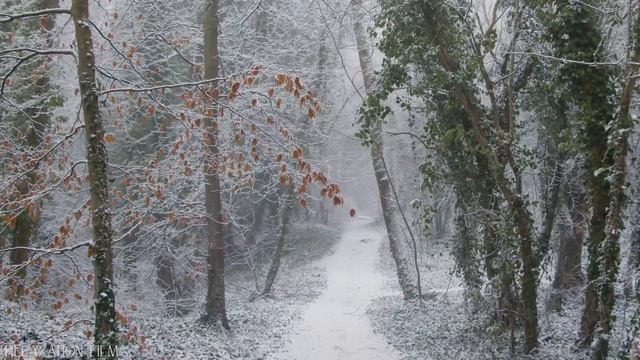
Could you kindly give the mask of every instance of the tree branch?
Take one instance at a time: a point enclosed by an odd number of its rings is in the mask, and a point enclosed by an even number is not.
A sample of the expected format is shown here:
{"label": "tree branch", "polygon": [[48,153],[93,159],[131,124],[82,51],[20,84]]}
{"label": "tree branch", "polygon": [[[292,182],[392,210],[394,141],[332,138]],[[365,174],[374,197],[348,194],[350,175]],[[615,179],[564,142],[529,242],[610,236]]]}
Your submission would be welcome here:
{"label": "tree branch", "polygon": [[10,22],[14,20],[37,17],[45,15],[66,14],[70,15],[71,11],[68,9],[64,9],[58,8],[56,9],[47,9],[35,11],[16,14],[10,14],[0,13],[0,23],[6,23]]}

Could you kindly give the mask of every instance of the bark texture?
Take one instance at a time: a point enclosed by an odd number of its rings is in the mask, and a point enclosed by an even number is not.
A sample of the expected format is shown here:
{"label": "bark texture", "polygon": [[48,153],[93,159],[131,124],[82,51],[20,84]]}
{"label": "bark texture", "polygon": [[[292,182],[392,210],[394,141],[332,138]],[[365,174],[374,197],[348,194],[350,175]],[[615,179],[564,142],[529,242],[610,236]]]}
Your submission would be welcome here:
{"label": "bark texture", "polygon": [[[209,323],[217,324],[224,328],[229,329],[226,311],[225,290],[225,251],[223,235],[224,227],[224,218],[222,210],[220,179],[218,170],[219,166],[218,130],[214,123],[217,121],[217,113],[216,104],[211,104],[214,108],[213,117],[207,117],[204,122],[206,134],[205,139],[206,144],[205,177],[205,205],[207,216],[208,253],[207,270],[207,292],[205,310],[202,320]],[[215,79],[219,77],[218,21],[218,0],[211,0],[206,2],[204,17],[204,71],[205,79]],[[214,87],[218,84],[214,83],[210,86]]]}

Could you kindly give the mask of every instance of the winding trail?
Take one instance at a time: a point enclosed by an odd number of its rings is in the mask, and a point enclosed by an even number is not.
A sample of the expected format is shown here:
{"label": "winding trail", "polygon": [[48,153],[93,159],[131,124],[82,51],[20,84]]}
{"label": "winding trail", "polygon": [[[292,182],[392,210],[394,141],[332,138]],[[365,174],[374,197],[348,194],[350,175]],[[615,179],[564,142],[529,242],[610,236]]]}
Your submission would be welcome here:
{"label": "winding trail", "polygon": [[385,340],[382,336],[373,332],[371,324],[366,311],[372,299],[389,294],[389,290],[385,288],[385,276],[375,268],[379,258],[378,250],[384,237],[379,229],[368,224],[363,220],[355,220],[346,229],[333,254],[318,263],[326,268],[328,285],[324,293],[307,308],[302,319],[293,330],[293,335],[283,351],[273,357],[280,360],[393,360],[401,357]]}

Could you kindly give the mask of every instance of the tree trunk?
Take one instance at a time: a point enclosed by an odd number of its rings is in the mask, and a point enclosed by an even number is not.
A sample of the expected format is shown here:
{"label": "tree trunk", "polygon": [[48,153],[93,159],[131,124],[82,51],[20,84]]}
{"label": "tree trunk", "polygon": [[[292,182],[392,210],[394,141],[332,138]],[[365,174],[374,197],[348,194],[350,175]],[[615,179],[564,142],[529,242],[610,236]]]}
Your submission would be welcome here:
{"label": "tree trunk", "polygon": [[268,204],[266,199],[261,199],[255,206],[253,210],[253,214],[251,223],[250,228],[245,237],[247,245],[255,246],[257,243],[257,237],[261,230],[262,230],[263,224],[267,214],[267,208]]}
{"label": "tree trunk", "polygon": [[89,0],[73,0],[71,10],[75,28],[75,34],[78,53],[78,64],[77,68],[86,136],[88,176],[91,196],[90,201],[91,218],[93,227],[93,253],[95,305],[94,357],[100,359],[116,359],[117,327],[115,304],[115,297],[113,289],[112,246],[113,233],[111,219],[107,166],[107,151],[103,140],[104,132],[98,99],[95,63],[91,30],[89,23]]}
{"label": "tree trunk", "polygon": [[514,216],[517,218],[517,228],[520,242],[519,246],[522,263],[522,292],[521,297],[523,305],[522,311],[524,319],[525,343],[525,353],[530,354],[535,351],[538,345],[538,334],[537,301],[538,259],[535,255],[533,250],[532,227],[531,216],[526,207],[524,200],[519,195],[514,198],[513,205]]}
{"label": "tree trunk", "polygon": [[189,313],[191,308],[180,301],[184,298],[184,287],[189,285],[189,278],[182,281],[183,286],[180,286],[180,282],[176,277],[175,272],[174,259],[169,251],[165,251],[157,258],[156,279],[156,283],[163,292],[164,296],[168,303],[173,313],[178,316],[183,316]]}
{"label": "tree trunk", "polygon": [[[6,245],[6,239],[5,235],[2,230],[4,230],[5,229],[1,229],[0,232],[0,250],[4,250]],[[4,255],[3,253],[0,257],[0,271],[3,271],[4,262],[3,259]],[[1,118],[0,120],[1,122]]]}
{"label": "tree trunk", "polygon": [[[613,73],[610,67],[591,67],[586,65],[573,63],[562,63],[557,81],[567,88],[564,97],[570,98],[573,104],[578,107],[577,118],[580,130],[580,144],[586,160],[586,178],[590,200],[591,214],[587,247],[589,256],[589,263],[587,269],[587,282],[584,295],[585,299],[580,328],[580,335],[585,345],[590,344],[599,321],[600,300],[597,294],[605,271],[601,250],[606,238],[605,230],[610,187],[610,181],[607,172],[614,167],[613,154],[608,148],[608,138],[612,135],[610,124],[615,122],[616,105],[611,100],[614,94]],[[555,57],[597,62],[604,61],[605,55],[600,49],[603,39],[607,36],[602,30],[599,12],[595,8],[584,6],[575,6],[565,1],[554,1],[553,22],[548,24],[551,37],[555,50]]]}
{"label": "tree trunk", "polygon": [[572,289],[581,284],[583,278],[581,268],[582,239],[575,234],[570,223],[571,221],[566,209],[562,209],[559,218],[560,220],[557,225],[559,236],[559,244],[557,252],[557,256],[554,279],[552,283],[552,292],[547,308],[557,311],[561,310],[564,298],[564,293],[568,290]]}
{"label": "tree trunk", "polygon": [[[599,302],[598,315],[599,319],[592,359],[598,360],[607,358],[609,347],[609,336],[613,326],[614,319],[612,314],[615,303],[615,285],[619,268],[620,236],[624,228],[625,191],[628,171],[626,161],[629,150],[628,137],[633,128],[633,121],[630,111],[637,77],[633,75],[634,70],[631,64],[628,64],[625,73],[626,81],[620,101],[619,113],[614,124],[614,129],[609,150],[613,152],[613,163],[610,186],[608,210],[605,228],[605,239],[599,250],[602,264],[601,280],[599,284]],[[633,56],[628,60],[634,63],[640,62],[640,41],[635,45]],[[640,36],[640,20],[633,29],[635,38]],[[634,14],[628,13],[632,20]]]}
{"label": "tree trunk", "polygon": [[[393,200],[393,196],[390,181],[386,173],[383,160],[384,150],[382,134],[382,121],[377,121],[371,125],[370,131],[371,143],[370,147],[374,171],[378,187],[383,216],[387,232],[391,252],[396,266],[399,283],[405,299],[415,298],[417,294],[416,284],[410,270],[410,264],[406,255],[405,247],[401,242],[401,227],[397,218],[397,210]],[[364,79],[365,93],[371,91],[374,83],[373,68],[366,30],[360,21],[361,17],[360,12],[361,0],[353,0],[351,7],[353,12],[354,28],[360,64]]]}
{"label": "tree trunk", "polygon": [[564,293],[568,290],[572,289],[583,283],[585,278],[582,268],[582,249],[585,232],[585,214],[587,210],[586,195],[584,191],[584,186],[580,180],[584,177],[577,171],[577,166],[573,166],[563,180],[562,201],[567,205],[561,212],[560,221],[557,225],[560,238],[560,242],[557,253],[557,260],[554,278],[552,285],[553,292],[548,304],[548,308],[558,311],[562,308]]}
{"label": "tree trunk", "polygon": [[[207,274],[207,292],[205,310],[202,320],[209,323],[217,324],[225,329],[229,329],[226,311],[225,290],[224,258],[225,254],[223,234],[224,218],[222,211],[220,180],[218,170],[219,166],[218,131],[214,124],[217,120],[217,110],[214,103],[213,116],[205,118],[204,125],[206,133],[206,157],[204,170],[205,174],[205,205],[207,216],[208,251]],[[219,77],[218,22],[218,0],[208,0],[206,4],[204,16],[204,73],[205,79],[215,79]],[[210,87],[214,88],[217,84],[213,83]]]}
{"label": "tree trunk", "polygon": [[[327,65],[329,53],[326,43],[327,41],[326,36],[323,32],[321,36],[318,52],[317,77],[314,80],[314,89],[320,99],[327,95],[326,87],[327,79]],[[315,221],[326,226],[329,222],[329,207],[326,202],[321,199],[317,202],[318,208]],[[314,151],[317,158],[321,159],[325,158],[327,149],[325,140],[321,139],[316,145]],[[318,128],[325,128],[327,127],[323,116],[318,123]]]}
{"label": "tree trunk", "polygon": [[[25,209],[20,212],[15,221],[14,230],[11,247],[16,248],[11,251],[9,260],[12,268],[18,269],[12,272],[8,282],[9,288],[7,294],[7,298],[11,300],[15,300],[24,294],[24,279],[27,274],[26,263],[30,256],[30,251],[25,248],[29,246],[32,237],[36,231],[37,223],[37,217],[33,217],[29,210]],[[19,190],[23,196],[29,193],[31,180],[35,177],[30,174],[28,177],[30,180],[21,180],[19,186],[25,190]]]}
{"label": "tree trunk", "polygon": [[[590,175],[591,191],[591,203],[592,213],[590,221],[590,228],[588,240],[588,247],[589,261],[587,269],[587,284],[585,290],[585,304],[583,310],[581,321],[580,332],[586,345],[590,342],[598,321],[598,305],[597,284],[601,274],[599,264],[599,248],[605,237],[604,228],[606,216],[608,185],[603,176],[598,177]],[[593,174],[600,166],[589,166],[589,172]],[[602,153],[604,157],[604,151]]]}
{"label": "tree trunk", "polygon": [[[513,79],[509,77],[510,82],[508,99],[509,109],[507,119],[501,118],[504,109],[499,108],[497,102],[492,101],[492,113],[494,117],[494,127],[492,131],[498,134],[499,153],[495,152],[489,140],[485,136],[483,111],[480,107],[473,86],[463,81],[452,84],[452,92],[465,110],[471,125],[471,133],[480,153],[487,157],[489,169],[501,194],[510,207],[519,245],[519,250],[522,263],[521,285],[522,314],[524,319],[525,341],[524,347],[525,353],[530,354],[536,350],[538,343],[537,290],[539,255],[534,247],[533,224],[532,216],[528,209],[528,204],[522,190],[522,172],[513,155],[512,145],[503,139],[504,135],[501,123],[513,124],[515,95],[513,88]],[[438,61],[443,69],[462,78],[461,73],[462,68],[460,63],[440,34],[445,31],[456,31],[450,28],[437,17],[436,4],[424,1],[422,9],[425,31],[433,45],[437,50]],[[509,124],[509,135],[514,135],[515,127]],[[488,79],[486,88],[490,89],[494,84]],[[512,170],[510,175],[505,171],[508,167]]]}
{"label": "tree trunk", "polygon": [[[21,296],[24,290],[23,280],[26,276],[28,270],[24,265],[29,258],[30,252],[26,249],[30,244],[37,231],[40,213],[38,208],[40,204],[36,204],[31,210],[25,209],[17,216],[11,244],[15,248],[10,255],[10,265],[20,267],[9,280],[9,287],[8,298],[15,299]],[[49,108],[45,105],[28,108],[24,111],[29,115],[30,119],[23,119],[26,123],[26,145],[32,149],[36,149],[42,141],[41,137],[46,127],[50,122]],[[19,180],[18,187],[21,197],[26,198],[38,180],[37,170],[27,173],[26,178]],[[33,92],[28,96],[33,97],[48,93],[50,89],[50,79],[47,74],[43,74],[35,81]],[[49,15],[43,23],[44,36],[46,37],[47,45],[52,46],[53,40],[49,33],[55,26],[55,16]],[[40,0],[38,5],[40,9],[59,8],[59,0]]]}
{"label": "tree trunk", "polygon": [[132,291],[136,291],[138,288],[137,284],[138,282],[138,276],[137,267],[139,260],[139,255],[141,251],[138,244],[138,229],[131,227],[125,230],[125,234],[123,240],[123,248],[120,252],[116,254],[117,259],[119,257],[123,258],[123,273],[127,280]]}
{"label": "tree trunk", "polygon": [[629,275],[625,282],[625,295],[629,298],[634,298],[638,297],[633,293],[639,291],[640,282],[639,274],[640,276],[640,209],[638,209],[636,204],[633,217],[635,218],[630,226],[632,229],[630,235],[629,256],[627,265],[628,269],[627,271]]}
{"label": "tree trunk", "polygon": [[158,258],[156,262],[157,266],[156,275],[157,273],[156,283],[162,290],[166,299],[169,301],[175,301],[178,297],[178,292],[176,284],[176,279],[174,275],[173,262],[171,258],[171,254],[167,251],[162,253]]}
{"label": "tree trunk", "polygon": [[265,295],[270,293],[278,272],[281,262],[282,254],[288,235],[288,230],[291,212],[293,207],[293,190],[291,186],[287,184],[283,192],[278,217],[279,221],[277,234],[276,247],[275,247],[272,259],[265,282],[264,288],[261,295]]}

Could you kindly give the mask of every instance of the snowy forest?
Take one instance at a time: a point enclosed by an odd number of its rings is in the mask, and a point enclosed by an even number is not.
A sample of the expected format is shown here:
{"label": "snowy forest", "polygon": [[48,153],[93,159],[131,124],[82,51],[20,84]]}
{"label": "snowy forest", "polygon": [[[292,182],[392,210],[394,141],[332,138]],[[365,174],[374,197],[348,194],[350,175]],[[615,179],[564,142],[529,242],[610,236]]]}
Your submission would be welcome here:
{"label": "snowy forest", "polygon": [[0,0],[0,359],[272,359],[287,360],[514,359],[640,359],[640,132],[637,81],[640,77],[640,0]]}

